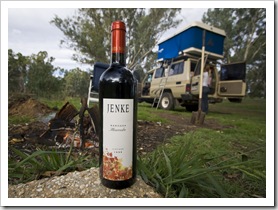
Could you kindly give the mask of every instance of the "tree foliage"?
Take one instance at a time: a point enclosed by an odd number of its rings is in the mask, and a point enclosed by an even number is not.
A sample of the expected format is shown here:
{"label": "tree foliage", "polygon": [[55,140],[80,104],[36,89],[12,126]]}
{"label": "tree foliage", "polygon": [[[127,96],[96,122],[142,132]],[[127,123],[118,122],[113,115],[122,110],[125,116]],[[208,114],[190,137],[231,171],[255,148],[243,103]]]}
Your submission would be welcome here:
{"label": "tree foliage", "polygon": [[[58,67],[54,67],[51,62],[55,61],[53,57],[48,57],[48,53],[45,51],[40,51],[39,53],[30,55],[31,56],[25,56],[20,53],[14,53],[10,48],[8,51],[9,55],[8,68],[8,83],[9,95],[16,94],[33,94],[39,97],[53,98],[70,96],[71,97],[86,97],[88,92],[88,88],[90,80],[90,76],[88,72],[83,71],[79,69],[73,69],[67,71]],[[64,78],[55,76],[55,72],[58,70],[64,74]]]}
{"label": "tree foliage", "polygon": [[29,62],[29,58],[26,56],[24,56],[20,53],[15,54],[10,48],[8,51],[8,90],[10,93],[13,92],[20,91],[18,92],[24,93],[26,92],[26,88],[25,87],[27,80],[27,69]]}
{"label": "tree foliage", "polygon": [[34,94],[38,96],[47,97],[51,97],[51,95],[55,94],[59,91],[61,87],[61,83],[59,79],[53,76],[55,69],[52,63],[55,59],[52,57],[48,58],[48,53],[45,51],[41,51],[36,55],[34,54],[30,56],[30,63],[28,71],[28,79],[27,84],[26,86],[29,92]]}
{"label": "tree foliage", "polygon": [[96,62],[101,62],[108,63],[110,56],[110,31],[111,23],[116,20],[122,20],[126,23],[127,33],[127,64],[130,69],[134,69],[138,67],[138,64],[146,66],[150,66],[156,58],[154,53],[152,51],[160,37],[168,29],[177,26],[181,21],[175,19],[177,13],[180,12],[180,9],[170,9],[158,8],[144,9],[132,8],[104,9],[86,8],[84,9],[78,9],[77,15],[63,19],[57,16],[55,16],[51,23],[58,27],[64,34],[65,38],[60,43],[72,49],[77,53],[72,57],[81,63],[92,64]]}
{"label": "tree foliage", "polygon": [[261,97],[265,97],[266,69],[266,10],[262,9],[252,8],[248,9],[244,8],[226,8],[224,9],[209,9],[203,16],[202,20],[203,22],[225,30],[227,36],[226,37],[224,47],[224,58],[227,63],[241,61],[246,61],[247,67],[247,82],[249,94],[250,96]]}
{"label": "tree foliage", "polygon": [[90,76],[87,72],[83,71],[78,68],[66,72],[64,78],[65,86],[64,90],[66,95],[72,97],[76,96],[83,97],[87,97],[88,89],[90,80]]}

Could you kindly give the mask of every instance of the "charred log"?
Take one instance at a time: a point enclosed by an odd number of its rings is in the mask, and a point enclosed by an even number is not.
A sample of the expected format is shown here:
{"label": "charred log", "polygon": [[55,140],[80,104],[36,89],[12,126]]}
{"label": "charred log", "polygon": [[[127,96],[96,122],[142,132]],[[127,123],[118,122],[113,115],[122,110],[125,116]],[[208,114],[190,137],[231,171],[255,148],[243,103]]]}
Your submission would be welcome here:
{"label": "charred log", "polygon": [[57,112],[54,118],[55,119],[64,120],[62,121],[70,122],[74,117],[78,115],[79,111],[71,104],[68,102],[58,111],[60,112]]}
{"label": "charred log", "polygon": [[53,130],[69,129],[74,129],[75,127],[75,123],[73,122],[69,122],[62,119],[54,119],[56,118],[50,120],[48,125],[50,130],[55,131]]}
{"label": "charred log", "polygon": [[[56,145],[59,147],[69,147],[72,143],[74,147],[78,147],[82,149],[92,147],[98,147],[98,135],[96,127],[96,123],[99,124],[99,121],[93,122],[98,119],[97,115],[98,115],[96,108],[92,108],[88,109],[87,104],[86,98],[81,98],[81,107],[79,111],[72,105],[68,102],[57,112],[54,118],[50,120],[48,125],[48,129],[40,135],[39,139],[39,143],[46,145],[52,146]],[[77,122],[73,120],[79,113],[79,118]],[[88,111],[89,114],[84,113]]]}

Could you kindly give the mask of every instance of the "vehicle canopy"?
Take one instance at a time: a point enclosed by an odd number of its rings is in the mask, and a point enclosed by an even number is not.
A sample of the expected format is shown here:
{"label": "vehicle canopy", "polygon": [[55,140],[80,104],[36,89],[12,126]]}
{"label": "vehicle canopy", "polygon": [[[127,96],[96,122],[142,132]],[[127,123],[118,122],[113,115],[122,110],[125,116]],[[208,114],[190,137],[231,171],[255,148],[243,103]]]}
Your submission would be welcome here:
{"label": "vehicle canopy", "polygon": [[202,45],[203,36],[205,36],[205,54],[209,54],[211,58],[218,59],[223,58],[224,38],[225,40],[226,35],[225,31],[221,29],[211,26],[205,24],[200,22],[194,22],[183,29],[179,32],[168,38],[158,43],[159,50],[158,51],[158,60],[166,60],[170,59],[175,58],[182,54],[187,53],[200,56],[201,55]]}

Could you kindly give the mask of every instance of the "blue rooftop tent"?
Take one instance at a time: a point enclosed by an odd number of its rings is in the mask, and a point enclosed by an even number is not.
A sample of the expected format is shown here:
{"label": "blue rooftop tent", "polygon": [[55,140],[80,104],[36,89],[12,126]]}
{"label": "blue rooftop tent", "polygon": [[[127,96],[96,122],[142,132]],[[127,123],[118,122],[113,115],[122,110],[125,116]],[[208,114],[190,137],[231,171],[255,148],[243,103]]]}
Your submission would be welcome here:
{"label": "blue rooftop tent", "polygon": [[226,35],[224,31],[220,29],[198,22],[194,22],[179,32],[159,43],[158,44],[159,49],[158,52],[158,60],[167,60],[178,57],[181,53],[186,53],[198,55],[200,56],[202,52],[202,45],[203,45],[202,41],[204,29],[206,33],[205,42],[205,50],[206,48],[205,54],[209,54],[211,58],[220,59],[218,58],[223,58],[223,52],[224,40]]}

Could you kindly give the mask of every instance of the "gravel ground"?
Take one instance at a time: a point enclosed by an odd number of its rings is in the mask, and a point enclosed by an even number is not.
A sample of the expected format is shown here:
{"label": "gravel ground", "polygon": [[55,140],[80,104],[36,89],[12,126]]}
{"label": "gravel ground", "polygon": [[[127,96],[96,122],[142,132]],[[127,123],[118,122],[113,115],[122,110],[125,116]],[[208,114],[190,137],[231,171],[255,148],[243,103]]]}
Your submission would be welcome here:
{"label": "gravel ground", "polygon": [[11,198],[161,198],[161,196],[154,191],[152,187],[148,186],[140,177],[137,177],[137,182],[129,188],[124,189],[120,190],[110,189],[105,187],[100,183],[99,174],[99,168],[92,168],[87,170],[79,172],[75,171],[62,176],[58,176],[32,181],[28,183],[15,185],[9,185],[8,190],[8,197]]}

